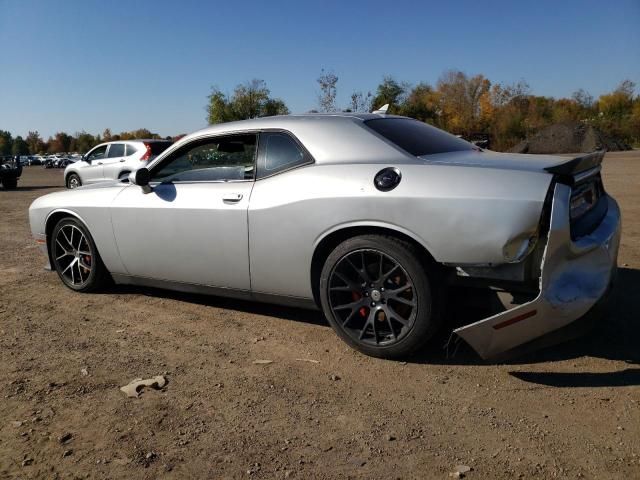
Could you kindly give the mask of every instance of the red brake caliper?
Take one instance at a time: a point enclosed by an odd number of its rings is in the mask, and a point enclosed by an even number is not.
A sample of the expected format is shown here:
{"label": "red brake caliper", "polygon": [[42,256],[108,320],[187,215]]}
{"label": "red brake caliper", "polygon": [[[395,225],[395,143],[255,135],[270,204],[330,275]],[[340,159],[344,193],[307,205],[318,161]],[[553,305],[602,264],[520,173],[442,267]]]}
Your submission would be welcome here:
{"label": "red brake caliper", "polygon": [[[357,292],[353,291],[355,292],[352,292],[352,299],[354,302],[360,300],[362,297],[362,295]],[[361,317],[366,317],[366,309],[365,307],[361,307],[359,310],[359,313]]]}

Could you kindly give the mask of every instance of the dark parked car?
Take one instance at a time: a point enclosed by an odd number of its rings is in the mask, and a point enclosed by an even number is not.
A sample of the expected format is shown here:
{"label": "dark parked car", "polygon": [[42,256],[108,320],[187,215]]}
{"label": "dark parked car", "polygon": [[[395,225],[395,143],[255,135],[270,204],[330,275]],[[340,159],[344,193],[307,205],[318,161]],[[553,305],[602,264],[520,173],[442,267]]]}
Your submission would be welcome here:
{"label": "dark parked car", "polygon": [[17,188],[18,179],[21,175],[22,171],[22,165],[18,157],[0,157],[0,182],[5,189],[8,190]]}

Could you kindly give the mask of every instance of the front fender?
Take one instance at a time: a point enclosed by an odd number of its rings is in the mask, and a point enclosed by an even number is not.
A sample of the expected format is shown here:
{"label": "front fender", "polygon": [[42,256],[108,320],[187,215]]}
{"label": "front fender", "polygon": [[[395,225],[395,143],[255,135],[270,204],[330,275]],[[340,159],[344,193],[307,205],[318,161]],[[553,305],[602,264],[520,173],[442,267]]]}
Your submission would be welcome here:
{"label": "front fender", "polygon": [[29,209],[29,220],[32,233],[35,238],[51,240],[45,237],[52,229],[54,222],[65,216],[72,216],[84,224],[92,236],[103,262],[109,271],[113,273],[127,273],[121,261],[113,233],[110,211],[110,205],[121,188],[105,188],[83,188],[56,192],[37,198],[31,205]]}

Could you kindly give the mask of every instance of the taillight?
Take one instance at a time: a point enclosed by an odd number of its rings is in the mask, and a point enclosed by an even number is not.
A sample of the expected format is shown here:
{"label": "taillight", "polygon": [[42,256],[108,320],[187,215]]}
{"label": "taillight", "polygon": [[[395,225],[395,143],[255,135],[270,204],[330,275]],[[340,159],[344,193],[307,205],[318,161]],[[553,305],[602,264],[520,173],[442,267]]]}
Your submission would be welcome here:
{"label": "taillight", "polygon": [[593,208],[594,208],[600,196],[598,185],[595,181],[592,181],[573,188],[570,203],[570,217],[572,221],[583,215]]}
{"label": "taillight", "polygon": [[151,148],[149,144],[145,143],[144,145],[146,149],[145,153],[143,155],[140,159],[141,161],[145,161],[149,160],[152,154]]}

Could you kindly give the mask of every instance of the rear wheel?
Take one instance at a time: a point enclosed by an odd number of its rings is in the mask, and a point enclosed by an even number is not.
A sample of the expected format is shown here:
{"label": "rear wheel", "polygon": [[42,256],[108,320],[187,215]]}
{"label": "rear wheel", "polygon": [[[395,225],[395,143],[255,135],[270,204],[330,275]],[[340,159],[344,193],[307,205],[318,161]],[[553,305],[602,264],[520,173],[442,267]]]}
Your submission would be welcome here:
{"label": "rear wheel", "polygon": [[72,218],[66,218],[57,223],[52,233],[50,249],[54,267],[60,278],[66,286],[74,290],[84,292],[94,291],[104,287],[108,279],[108,273],[101,260],[94,242],[84,225]]}
{"label": "rear wheel", "polygon": [[408,356],[420,348],[433,336],[439,325],[438,305],[440,299],[434,297],[427,270],[416,249],[410,244],[392,237],[376,235],[364,235],[349,239],[340,244],[328,257],[322,271],[320,281],[320,294],[323,311],[337,334],[348,344],[367,355],[386,358],[396,358]]}
{"label": "rear wheel", "polygon": [[83,184],[82,183],[78,175],[74,173],[71,173],[67,178],[66,184],[67,188],[72,189],[79,187]]}

